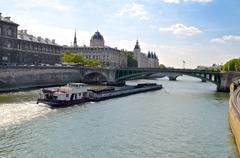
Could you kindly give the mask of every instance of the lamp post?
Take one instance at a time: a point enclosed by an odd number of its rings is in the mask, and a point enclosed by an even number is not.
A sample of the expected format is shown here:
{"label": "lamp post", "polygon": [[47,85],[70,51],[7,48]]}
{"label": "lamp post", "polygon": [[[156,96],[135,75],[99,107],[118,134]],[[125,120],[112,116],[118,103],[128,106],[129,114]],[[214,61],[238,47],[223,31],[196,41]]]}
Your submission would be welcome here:
{"label": "lamp post", "polygon": [[183,69],[185,69],[186,60],[185,62],[183,59]]}

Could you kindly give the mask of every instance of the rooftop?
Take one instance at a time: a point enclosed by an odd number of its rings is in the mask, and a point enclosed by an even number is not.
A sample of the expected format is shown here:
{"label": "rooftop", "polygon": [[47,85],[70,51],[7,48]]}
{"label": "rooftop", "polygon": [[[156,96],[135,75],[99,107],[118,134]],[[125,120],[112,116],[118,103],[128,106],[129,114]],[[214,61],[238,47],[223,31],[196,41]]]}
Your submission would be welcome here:
{"label": "rooftop", "polygon": [[16,23],[11,20],[11,17],[7,16],[8,17],[4,17],[3,18],[2,13],[0,13],[0,21],[3,21],[4,22],[13,24],[18,26],[20,25]]}
{"label": "rooftop", "polygon": [[46,44],[57,45],[59,45],[55,43],[55,39],[49,40],[51,39],[45,38],[39,37],[41,36],[36,37],[32,35],[27,33],[27,30],[18,30],[18,39],[20,39],[28,41],[36,42]]}

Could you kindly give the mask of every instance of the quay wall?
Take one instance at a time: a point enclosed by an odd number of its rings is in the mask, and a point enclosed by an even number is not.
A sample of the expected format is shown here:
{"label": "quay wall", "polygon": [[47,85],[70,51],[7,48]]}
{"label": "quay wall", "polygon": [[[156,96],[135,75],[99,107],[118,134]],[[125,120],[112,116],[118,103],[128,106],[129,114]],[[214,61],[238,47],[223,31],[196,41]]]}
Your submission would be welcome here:
{"label": "quay wall", "polygon": [[83,79],[82,78],[79,68],[75,68],[61,67],[62,68],[54,67],[45,68],[41,67],[26,67],[28,68],[22,67],[7,67],[1,68],[0,66],[0,92],[17,90],[29,88],[38,87],[51,86],[65,84],[71,82],[79,82]]}
{"label": "quay wall", "polygon": [[230,127],[232,131],[233,135],[234,136],[237,147],[239,153],[240,155],[240,102],[238,98],[240,97],[240,85],[238,85],[238,89],[236,85],[232,84],[230,90],[231,88],[231,95],[229,100],[228,115],[228,119]]}

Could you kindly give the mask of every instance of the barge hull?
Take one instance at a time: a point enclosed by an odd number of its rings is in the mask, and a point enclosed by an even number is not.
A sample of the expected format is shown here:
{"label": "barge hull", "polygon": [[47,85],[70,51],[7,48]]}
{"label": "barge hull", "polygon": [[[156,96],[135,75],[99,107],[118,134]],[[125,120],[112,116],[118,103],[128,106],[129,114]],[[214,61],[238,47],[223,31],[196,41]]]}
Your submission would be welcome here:
{"label": "barge hull", "polygon": [[48,107],[55,108],[59,108],[63,107],[62,108],[78,104],[87,102],[90,100],[86,99],[82,99],[69,101],[55,101],[55,102],[51,100],[51,101],[46,100],[42,99],[38,99],[37,101],[37,105],[38,103],[42,103],[48,105],[50,106]]}
{"label": "barge hull", "polygon": [[156,85],[158,86],[147,87],[139,88],[135,89],[125,90],[117,92],[110,93],[105,96],[99,97],[100,98],[89,99],[92,101],[100,101],[109,99],[114,98],[126,96],[133,94],[135,94],[145,92],[157,90],[162,89],[162,86],[160,85]]}
{"label": "barge hull", "polygon": [[54,101],[52,100],[38,99],[37,103],[43,103],[48,105],[52,108],[57,108],[66,107],[78,104],[92,101],[97,102],[95,101],[100,101],[109,99],[114,98],[126,96],[133,94],[141,93],[144,92],[157,90],[162,89],[162,85],[156,85],[152,86],[148,86],[137,88],[126,89],[122,90],[112,91],[108,93],[100,94],[97,97],[93,98],[88,98],[76,100],[66,101],[57,101],[59,100]]}

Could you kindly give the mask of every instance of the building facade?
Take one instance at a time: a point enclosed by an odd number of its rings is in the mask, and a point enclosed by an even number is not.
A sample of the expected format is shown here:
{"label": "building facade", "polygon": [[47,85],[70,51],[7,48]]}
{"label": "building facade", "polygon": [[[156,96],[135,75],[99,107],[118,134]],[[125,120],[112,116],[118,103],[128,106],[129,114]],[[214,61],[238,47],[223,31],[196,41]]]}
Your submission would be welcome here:
{"label": "building facade", "polygon": [[138,67],[141,68],[158,68],[159,66],[159,61],[157,56],[156,53],[151,52],[151,54],[149,50],[148,55],[145,55],[147,54],[141,52],[141,49],[138,41],[137,39],[133,52],[134,57],[137,59],[138,63]]}
{"label": "building facade", "polygon": [[70,47],[66,46],[65,46],[64,50],[69,50],[78,53],[82,53],[82,55],[86,58],[93,58],[98,60],[104,63],[105,66],[113,68],[126,68],[127,66],[127,54],[126,52],[122,50],[118,50],[117,48],[113,48],[106,46],[105,47],[105,42],[103,37],[99,31],[98,31],[91,37],[90,42],[90,46],[79,46],[75,43],[77,43],[77,41],[75,41],[76,37],[76,32],[75,34],[74,41],[74,45]]}
{"label": "building facade", "polygon": [[42,37],[34,37],[34,36],[27,33],[27,30],[18,30],[18,24],[12,21],[11,21],[10,17],[3,17],[0,12],[0,65],[19,65],[28,64],[28,65],[32,64],[36,65],[43,64],[51,64],[60,63],[60,59],[62,50],[62,47],[56,44],[54,40],[50,40],[47,38],[43,39]]}

